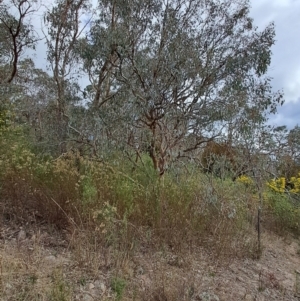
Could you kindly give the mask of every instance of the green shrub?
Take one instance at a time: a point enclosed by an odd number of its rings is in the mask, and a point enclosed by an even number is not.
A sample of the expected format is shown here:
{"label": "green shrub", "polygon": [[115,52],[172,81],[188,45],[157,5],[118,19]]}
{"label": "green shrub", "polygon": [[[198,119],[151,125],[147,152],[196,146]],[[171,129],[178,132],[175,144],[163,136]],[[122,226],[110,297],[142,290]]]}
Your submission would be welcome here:
{"label": "green shrub", "polygon": [[271,219],[276,226],[277,230],[282,231],[282,230],[287,231],[287,230],[299,233],[300,229],[300,207],[295,205],[287,194],[278,193],[270,190],[265,195],[265,203],[266,209]]}
{"label": "green shrub", "polygon": [[111,283],[111,287],[112,291],[116,294],[116,300],[121,300],[124,293],[124,290],[126,286],[126,281],[124,279],[117,277],[116,277],[112,279]]}

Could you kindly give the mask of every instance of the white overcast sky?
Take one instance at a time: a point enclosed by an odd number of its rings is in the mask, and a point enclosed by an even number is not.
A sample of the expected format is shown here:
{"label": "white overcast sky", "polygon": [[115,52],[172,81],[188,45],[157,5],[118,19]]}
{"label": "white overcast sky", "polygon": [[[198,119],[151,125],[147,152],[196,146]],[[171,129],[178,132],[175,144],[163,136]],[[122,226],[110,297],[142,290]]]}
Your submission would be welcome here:
{"label": "white overcast sky", "polygon": [[274,116],[270,116],[270,123],[278,125],[286,125],[291,128],[300,123],[300,0],[251,0],[251,16],[254,20],[255,25],[262,29],[268,24],[273,21],[275,22],[276,42],[272,49],[273,52],[271,65],[268,74],[273,78],[272,85],[274,91],[279,90],[283,90],[284,94],[285,104],[278,109],[278,113]]}
{"label": "white overcast sky", "polygon": [[[276,33],[276,43],[272,49],[272,60],[268,75],[273,78],[272,85],[274,91],[282,90],[284,94],[285,103],[282,107],[278,108],[278,114],[270,116],[270,123],[274,125],[286,125],[291,128],[300,123],[300,0],[250,0],[251,8],[250,15],[254,20],[254,24],[261,30],[274,20]],[[45,45],[40,44],[37,50],[35,60],[37,67],[45,68],[45,64],[46,50]],[[36,25],[39,29],[41,26],[41,22],[37,17]],[[51,0],[46,1],[49,7],[55,1]]]}

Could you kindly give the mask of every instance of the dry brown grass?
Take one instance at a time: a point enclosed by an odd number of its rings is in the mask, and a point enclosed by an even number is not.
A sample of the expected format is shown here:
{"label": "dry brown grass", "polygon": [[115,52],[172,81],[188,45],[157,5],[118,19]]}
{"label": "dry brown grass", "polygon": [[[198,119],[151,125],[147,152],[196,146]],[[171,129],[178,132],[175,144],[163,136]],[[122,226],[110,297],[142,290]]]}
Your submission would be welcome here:
{"label": "dry brown grass", "polygon": [[[92,293],[97,289],[88,290],[88,285],[100,279],[106,289],[101,292],[101,298],[114,298],[118,300],[191,300],[193,293],[192,259],[200,250],[205,250],[214,261],[221,264],[228,263],[235,258],[253,257],[256,251],[256,239],[254,226],[251,222],[255,207],[250,192],[241,191],[241,186],[206,177],[200,173],[190,174],[183,174],[175,179],[172,174],[166,175],[163,183],[154,175],[146,177],[141,171],[130,172],[123,166],[116,167],[82,158],[77,154],[70,153],[52,161],[27,163],[15,169],[11,166],[6,166],[7,172],[2,175],[1,202],[3,217],[3,225],[13,224],[25,227],[26,233],[33,232],[26,240],[29,245],[11,245],[13,257],[6,257],[2,265],[2,290],[3,300],[73,300]],[[145,258],[150,257],[153,263],[152,254],[159,254],[156,261],[161,263],[146,268],[149,273],[140,272],[145,262],[136,258],[141,255]],[[45,224],[51,237],[62,236],[63,243],[47,242],[39,229]],[[52,258],[45,253],[49,248],[58,250],[53,263],[45,262]],[[15,234],[6,240],[17,238],[18,229]],[[7,252],[7,247],[4,243],[2,252]],[[63,251],[61,262],[58,255]],[[188,277],[182,278],[185,272]]]}
{"label": "dry brown grass", "polygon": [[209,179],[199,173],[191,176],[183,175],[183,181],[175,183],[171,175],[166,177],[163,183],[155,177],[148,179],[146,183],[142,183],[139,174],[128,174],[103,164],[87,160],[71,153],[44,165],[38,162],[34,166],[22,168],[18,170],[9,169],[2,180],[1,199],[6,214],[22,222],[37,223],[43,220],[61,229],[67,229],[71,232],[77,231],[84,232],[95,231],[96,242],[106,245],[112,245],[119,250],[130,250],[144,245],[161,248],[166,247],[179,252],[187,247],[193,248],[203,244],[220,254],[244,253],[244,239],[248,234],[249,223],[247,215],[254,215],[253,210],[249,208],[249,197],[239,190],[238,186],[229,187],[227,183]]}
{"label": "dry brown grass", "polygon": [[[269,290],[275,291],[278,296],[286,290],[282,281],[283,274],[279,273],[275,265],[282,254],[278,253],[278,258],[268,255],[269,248],[261,261],[241,257],[220,255],[207,246],[189,247],[177,249],[168,246],[162,247],[141,244],[130,249],[122,245],[118,248],[116,244],[103,244],[103,241],[97,241],[97,237],[94,232],[79,231],[69,232],[63,235],[49,226],[32,227],[28,225],[21,230],[12,223],[6,223],[6,231],[1,233],[0,253],[1,263],[0,275],[1,281],[0,300],[34,300],[53,301],[76,300],[139,300],[198,300],[203,292],[218,294],[218,289],[221,283],[226,286],[226,280],[238,287],[242,284],[249,285],[255,280],[253,288],[260,294],[267,294]],[[294,247],[289,249],[287,261],[291,261],[291,269],[295,266],[296,255]],[[286,252],[279,243],[272,248],[272,252]],[[227,292],[227,299],[222,298],[219,300],[243,300],[232,296]],[[242,283],[245,273],[249,273],[249,284]],[[268,233],[268,241],[264,236],[263,240],[269,243],[275,238],[271,238]],[[18,240],[21,231],[25,231],[27,235]],[[260,291],[260,284],[265,289]],[[284,300],[294,300],[285,298],[280,297]],[[266,261],[263,269],[261,265]],[[288,270],[290,274],[294,270]]]}

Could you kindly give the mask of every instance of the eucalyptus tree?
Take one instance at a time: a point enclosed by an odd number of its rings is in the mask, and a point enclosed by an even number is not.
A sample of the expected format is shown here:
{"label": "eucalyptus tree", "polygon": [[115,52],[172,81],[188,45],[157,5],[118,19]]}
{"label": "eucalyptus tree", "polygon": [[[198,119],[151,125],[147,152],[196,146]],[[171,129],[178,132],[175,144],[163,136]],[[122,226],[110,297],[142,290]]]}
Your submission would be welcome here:
{"label": "eucalyptus tree", "polygon": [[32,24],[32,18],[34,14],[38,9],[38,5],[37,1],[31,0],[5,0],[0,2],[0,117],[5,124],[8,124],[13,115],[9,113],[12,109],[11,104],[21,90],[19,86],[14,83],[17,77],[20,61],[28,49],[34,49],[38,39],[37,33],[35,31]]}
{"label": "eucalyptus tree", "polygon": [[292,129],[290,130],[287,136],[287,142],[289,147],[290,153],[290,154],[294,160],[297,165],[300,166],[300,129],[299,125],[297,125]]}
{"label": "eucalyptus tree", "polygon": [[47,47],[47,59],[50,64],[56,86],[56,103],[57,115],[56,119],[57,123],[57,134],[61,146],[60,151],[66,151],[66,141],[68,137],[67,131],[70,119],[68,110],[71,99],[68,96],[68,86],[77,85],[75,76],[78,72],[78,67],[76,70],[76,56],[74,50],[79,38],[88,24],[88,20],[84,21],[89,11],[89,4],[88,0],[57,0],[55,4],[52,8],[47,10],[44,17],[44,21],[48,31],[45,35]]}
{"label": "eucalyptus tree", "polygon": [[286,126],[282,126],[275,128],[274,133],[274,145],[276,146],[276,150],[274,158],[277,166],[276,176],[285,177],[288,181],[292,177],[298,177],[300,170],[300,129],[297,124],[294,128],[289,130]]}
{"label": "eucalyptus tree", "polygon": [[82,42],[81,55],[84,67],[91,79],[91,101],[94,114],[98,114],[113,107],[116,115],[127,116],[130,120],[127,124],[131,138],[124,133],[124,142],[138,148],[144,147],[149,153],[154,167],[162,175],[170,162],[184,156],[200,147],[206,142],[220,136],[230,127],[230,132],[250,129],[248,124],[263,123],[266,119],[266,112],[274,112],[282,97],[281,93],[272,93],[269,80],[265,75],[271,59],[271,47],[274,43],[274,23],[269,24],[264,30],[260,31],[253,25],[253,21],[249,16],[249,1],[231,0],[190,0],[186,1],[176,0],[121,1],[115,0],[98,1],[101,13],[92,25],[90,33]]}
{"label": "eucalyptus tree", "polygon": [[43,150],[47,149],[49,151],[54,149],[55,145],[59,143],[56,138],[55,133],[56,122],[55,105],[56,101],[55,97],[56,87],[53,77],[47,73],[47,72],[36,67],[32,59],[27,59],[19,61],[18,74],[14,82],[14,90],[19,92],[18,93],[14,93],[13,102],[16,121],[24,126],[28,129],[34,145],[43,145]]}
{"label": "eucalyptus tree", "polygon": [[38,40],[37,34],[34,29],[31,21],[34,13],[38,10],[37,1],[31,0],[9,0],[9,1],[0,1],[0,76],[0,84],[10,84],[16,76],[19,60],[26,50],[30,49],[34,49]]}

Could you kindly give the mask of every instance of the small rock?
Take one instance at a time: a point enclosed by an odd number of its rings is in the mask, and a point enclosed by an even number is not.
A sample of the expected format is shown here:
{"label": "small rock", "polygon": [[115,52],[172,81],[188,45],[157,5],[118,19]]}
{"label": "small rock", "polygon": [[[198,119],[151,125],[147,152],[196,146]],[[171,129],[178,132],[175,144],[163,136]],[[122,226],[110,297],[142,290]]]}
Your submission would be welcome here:
{"label": "small rock", "polygon": [[5,284],[5,288],[9,290],[13,288],[13,286],[11,284],[7,283]]}
{"label": "small rock", "polygon": [[244,300],[247,301],[252,301],[255,299],[249,294],[245,295],[245,296]]}
{"label": "small rock", "polygon": [[48,255],[50,256],[46,256],[44,259],[45,262],[50,265],[55,265],[57,261],[56,257],[53,255]]}
{"label": "small rock", "polygon": [[100,289],[103,294],[106,290],[106,287],[104,283],[98,280],[96,282],[95,280],[95,284],[94,282],[96,288]]}
{"label": "small rock", "polygon": [[242,287],[241,286],[237,292],[236,291],[237,295],[237,297],[238,295],[241,301],[243,298],[247,293],[247,292],[246,288]]}
{"label": "small rock", "polygon": [[102,283],[100,284],[100,288],[103,294],[104,292],[105,294],[106,288],[106,287],[104,283]]}
{"label": "small rock", "polygon": [[100,288],[100,286],[102,282],[100,280],[96,280],[94,283],[94,284],[96,288]]}
{"label": "small rock", "polygon": [[196,300],[203,301],[219,301],[219,297],[213,293],[204,292],[202,293],[196,297]]}
{"label": "small rock", "polygon": [[94,299],[91,295],[87,294],[86,294],[82,297],[82,301],[93,301]]}
{"label": "small rock", "polygon": [[19,242],[25,240],[26,238],[26,232],[24,230],[20,230],[18,234],[18,238],[17,239]]}
{"label": "small rock", "polygon": [[89,283],[89,290],[91,290],[95,288],[95,285],[93,283]]}
{"label": "small rock", "polygon": [[178,256],[176,255],[172,255],[174,256],[170,256],[167,262],[169,265],[181,268],[182,266],[183,268],[184,263],[182,259]]}

